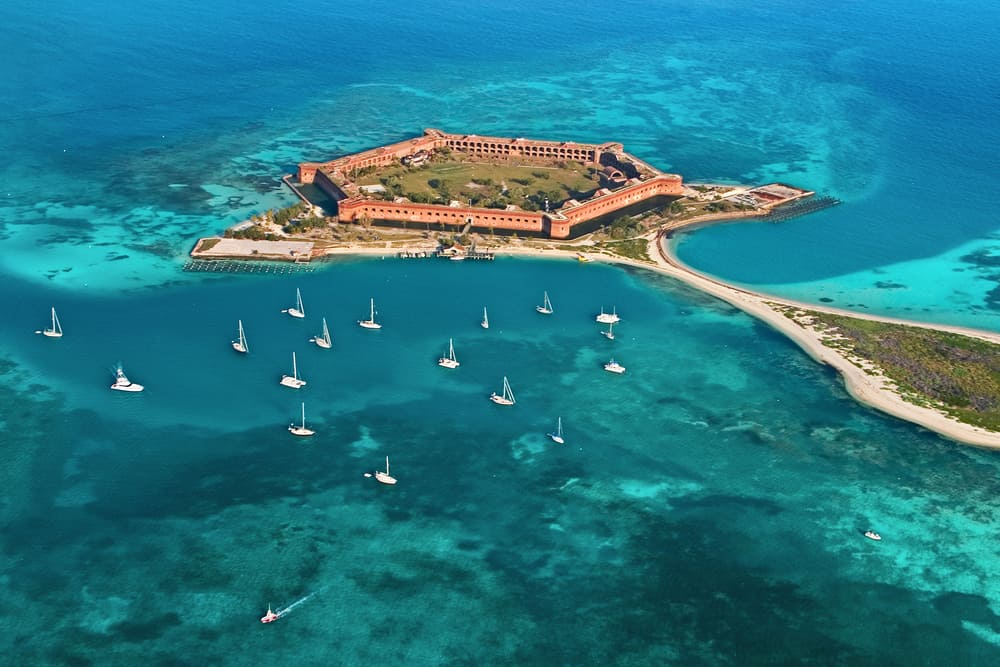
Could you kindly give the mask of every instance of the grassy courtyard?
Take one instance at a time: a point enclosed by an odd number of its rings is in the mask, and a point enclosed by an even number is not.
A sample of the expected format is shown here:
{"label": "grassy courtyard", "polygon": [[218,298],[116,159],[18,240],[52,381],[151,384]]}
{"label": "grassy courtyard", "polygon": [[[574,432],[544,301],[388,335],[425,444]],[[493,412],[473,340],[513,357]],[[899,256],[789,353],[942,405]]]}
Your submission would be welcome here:
{"label": "grassy courtyard", "polygon": [[544,210],[546,198],[551,209],[556,209],[569,198],[588,199],[599,186],[597,169],[574,162],[566,162],[556,166],[520,166],[507,164],[475,163],[457,160],[436,158],[418,167],[396,165],[363,175],[356,180],[359,186],[383,186],[384,192],[369,192],[372,196],[387,199],[400,196],[417,203],[447,204],[454,200],[480,207],[503,209],[510,204],[526,210]]}

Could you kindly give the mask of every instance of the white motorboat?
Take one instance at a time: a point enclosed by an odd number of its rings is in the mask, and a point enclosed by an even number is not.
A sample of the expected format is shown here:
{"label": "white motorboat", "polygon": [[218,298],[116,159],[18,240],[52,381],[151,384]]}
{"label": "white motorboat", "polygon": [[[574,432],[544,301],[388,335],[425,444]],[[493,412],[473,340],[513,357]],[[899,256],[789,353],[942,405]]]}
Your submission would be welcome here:
{"label": "white motorboat", "polygon": [[437,364],[440,366],[451,369],[457,368],[460,364],[457,360],[454,351],[453,340],[449,338],[449,348],[448,355],[439,359]]}
{"label": "white motorboat", "polygon": [[371,300],[370,315],[369,319],[365,320],[358,321],[359,326],[363,328],[370,329],[380,329],[382,325],[376,322],[374,318],[375,311],[374,310],[374,302],[373,297]]}
{"label": "white motorboat", "polygon": [[397,482],[396,478],[392,477],[389,473],[389,459],[387,455],[386,460],[386,471],[377,471],[373,474],[376,480],[381,483],[389,485],[395,485]]}
{"label": "white motorboat", "polygon": [[297,287],[296,292],[296,306],[288,309],[282,310],[283,313],[286,313],[295,318],[305,318],[305,313],[304,306],[300,291]]}
{"label": "white motorboat", "polygon": [[538,313],[548,315],[554,313],[547,291],[543,292],[543,304],[539,306],[536,306],[536,310]]}
{"label": "white motorboat", "polygon": [[330,349],[332,346],[332,339],[328,327],[326,319],[322,318],[322,334],[311,338],[310,341],[314,343],[319,347],[325,349]]}
{"label": "white motorboat", "polygon": [[307,428],[305,424],[305,418],[304,401],[301,407],[301,425],[290,424],[288,428],[289,432],[297,436],[311,436],[315,434],[315,431]]}
{"label": "white motorboat", "polygon": [[612,358],[609,362],[604,364],[604,370],[614,373],[619,374],[625,373],[626,369],[625,367],[617,362]]}
{"label": "white motorboat", "polygon": [[620,319],[616,312],[616,309],[613,307],[612,313],[605,313],[602,306],[600,314],[595,318],[598,323],[618,323]]}
{"label": "white motorboat", "polygon": [[119,365],[116,370],[115,383],[110,386],[112,390],[128,392],[140,392],[144,390],[144,386],[143,385],[131,382],[124,373],[122,367]]}
{"label": "white motorboat", "polygon": [[515,403],[515,399],[506,376],[503,377],[503,388],[501,396],[494,392],[490,395],[490,400],[499,405],[512,405]]}
{"label": "white motorboat", "polygon": [[280,381],[281,385],[296,389],[300,388],[308,383],[307,382],[299,378],[297,372],[297,362],[295,352],[292,353],[293,365],[293,376],[283,375]]}
{"label": "white motorboat", "polygon": [[248,353],[248,346],[242,322],[242,320],[238,320],[238,340],[232,341],[232,346],[235,351],[242,353]]}
{"label": "white motorboat", "polygon": [[882,538],[880,534],[872,530],[865,530],[864,536],[872,540],[881,542]]}
{"label": "white motorboat", "polygon": [[552,433],[548,433],[547,436],[554,442],[560,444],[564,444],[563,431],[562,426],[561,417],[559,417],[557,423],[557,430]]}

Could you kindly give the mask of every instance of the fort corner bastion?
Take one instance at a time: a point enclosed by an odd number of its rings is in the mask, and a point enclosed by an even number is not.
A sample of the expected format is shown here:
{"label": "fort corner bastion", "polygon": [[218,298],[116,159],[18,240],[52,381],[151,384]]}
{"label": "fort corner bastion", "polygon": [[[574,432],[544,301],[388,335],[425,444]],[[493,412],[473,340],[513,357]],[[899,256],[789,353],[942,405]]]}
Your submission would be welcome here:
{"label": "fort corner bastion", "polygon": [[[433,224],[442,229],[500,230],[528,235],[564,239],[590,230],[601,221],[611,218],[617,212],[634,212],[684,194],[681,175],[662,172],[625,151],[621,143],[588,144],[446,133],[436,129],[426,129],[422,136],[375,148],[321,163],[309,162],[299,164],[297,177],[300,184],[311,184],[337,203],[337,219],[341,222],[357,222],[365,220],[390,224]],[[541,169],[580,165],[593,177],[594,188],[577,191],[550,206],[547,200],[542,210],[530,210],[529,206],[510,202],[505,205],[479,206],[454,200],[426,203],[413,201],[403,195],[387,196],[382,186],[358,184],[362,177],[370,178],[380,170],[399,167],[415,171],[443,161],[451,163],[523,167]]]}

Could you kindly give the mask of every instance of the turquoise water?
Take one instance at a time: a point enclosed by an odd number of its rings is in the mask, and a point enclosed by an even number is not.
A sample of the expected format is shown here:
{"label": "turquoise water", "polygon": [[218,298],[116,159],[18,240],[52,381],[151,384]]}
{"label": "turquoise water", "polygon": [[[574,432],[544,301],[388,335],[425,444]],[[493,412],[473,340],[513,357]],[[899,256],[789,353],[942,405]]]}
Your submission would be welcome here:
{"label": "turquoise water", "polygon": [[[448,131],[621,142],[638,155],[691,180],[754,182],[780,179],[839,196],[842,206],[783,225],[724,225],[682,237],[680,256],[703,270],[792,296],[993,329],[995,222],[987,207],[992,184],[995,8],[969,2],[954,10],[927,3],[802,9],[801,3],[625,3],[612,31],[604,15],[567,4],[434,2],[349,5],[272,3],[254,13],[234,2],[123,6],[111,3],[0,7],[5,34],[0,93],[2,325],[0,329],[0,584],[5,654],[13,664],[364,664],[388,659],[401,664],[742,664],[777,663],[996,664],[1000,650],[1000,590],[995,583],[1000,459],[863,408],[849,398],[835,375],[755,320],[660,276],[570,261],[342,260],[296,275],[210,275],[180,271],[193,241],[258,211],[293,201],[278,182],[300,160],[322,159],[438,127]],[[127,396],[107,390],[118,362],[147,391]],[[603,305],[622,314],[615,342],[604,340],[593,317]],[[294,351],[307,386],[297,392],[278,385]],[[304,401],[315,437],[304,441],[286,433]],[[389,489],[364,476],[388,457],[400,484]],[[273,626],[257,622],[268,606],[282,607],[315,594]],[[509,409],[486,400],[507,375],[518,402]],[[35,335],[57,307],[66,335],[58,341]],[[462,366],[450,372],[435,365],[451,337]],[[250,355],[230,350],[238,318],[246,324]],[[323,316],[331,326],[333,350],[313,346]],[[372,297],[384,330],[360,330]],[[288,318],[296,288],[303,290],[307,319]],[[561,416],[568,443],[558,447],[544,437]],[[623,377],[600,369],[612,355],[629,369]],[[556,314],[534,313],[546,289]],[[489,307],[491,330],[479,328],[482,306]],[[877,544],[861,536],[871,526],[885,537]],[[939,189],[960,182],[962,198]]]}

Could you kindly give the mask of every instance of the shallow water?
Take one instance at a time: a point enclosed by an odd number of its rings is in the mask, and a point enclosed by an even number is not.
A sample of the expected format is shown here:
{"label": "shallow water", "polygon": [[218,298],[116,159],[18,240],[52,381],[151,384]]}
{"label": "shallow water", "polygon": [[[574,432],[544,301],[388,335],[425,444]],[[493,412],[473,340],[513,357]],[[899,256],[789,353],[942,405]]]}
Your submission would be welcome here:
{"label": "shallow water", "polygon": [[[0,329],[0,561],[4,653],[18,664],[88,665],[181,664],[360,664],[388,658],[401,664],[733,664],[780,663],[995,664],[1000,640],[1000,592],[995,585],[998,458],[858,406],[836,378],[766,326],[663,276],[569,261],[342,260],[303,274],[205,274],[180,270],[195,239],[262,210],[292,202],[278,180],[301,160],[322,159],[416,134],[423,128],[585,141],[617,140],[641,157],[693,180],[748,182],[782,180],[841,197],[842,206],[785,224],[720,226],[684,236],[678,252],[698,268],[790,296],[991,329],[995,222],[988,214],[995,83],[993,6],[828,7],[807,13],[793,3],[626,4],[613,31],[605,16],[566,4],[377,3],[354,7],[273,3],[251,15],[237,2],[131,7],[58,1],[43,14],[28,6],[0,6],[6,36],[0,112],[3,325]],[[117,362],[147,391],[125,396],[107,389]],[[388,455],[399,484],[389,489],[364,476]],[[296,392],[278,385],[294,350],[306,387]],[[269,604],[279,607],[318,593],[272,626],[257,622]],[[67,335],[57,342],[35,335],[56,306]],[[304,403],[316,437],[297,440],[286,431]],[[593,317],[603,305],[623,316],[611,343]],[[507,375],[518,401],[507,410],[486,400]],[[328,352],[308,343],[326,316],[335,342]],[[435,365],[451,337],[462,367],[450,372]],[[299,287],[305,299],[305,322],[282,315]],[[374,296],[384,330],[357,328]],[[534,35],[557,25],[573,39],[523,39],[510,25]],[[238,318],[246,324],[250,355],[231,351]],[[544,437],[562,416],[567,443],[558,447]],[[548,289],[556,312],[546,319],[533,310]],[[612,355],[629,369],[623,377],[600,369]],[[962,183],[963,197],[942,196],[938,183]],[[885,537],[877,544],[861,536],[871,526]],[[493,327],[477,326],[485,304]]]}

